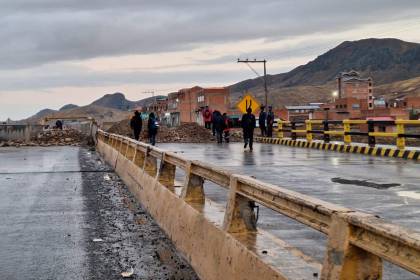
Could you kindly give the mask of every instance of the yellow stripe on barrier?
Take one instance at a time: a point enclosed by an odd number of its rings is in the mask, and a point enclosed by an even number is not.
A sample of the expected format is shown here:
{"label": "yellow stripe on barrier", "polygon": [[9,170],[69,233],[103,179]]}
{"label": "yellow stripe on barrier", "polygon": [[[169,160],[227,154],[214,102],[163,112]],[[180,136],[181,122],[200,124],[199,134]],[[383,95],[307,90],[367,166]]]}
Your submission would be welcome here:
{"label": "yellow stripe on barrier", "polygon": [[420,125],[420,120],[395,120],[395,124],[407,124],[416,125]]}
{"label": "yellow stripe on barrier", "polygon": [[342,136],[344,135],[344,131],[324,131],[324,134],[333,135],[337,135]]}
{"label": "yellow stripe on barrier", "polygon": [[398,135],[398,133],[394,133],[380,132],[369,132],[368,134],[369,136],[382,137],[397,137]]}
{"label": "yellow stripe on barrier", "polygon": [[343,123],[350,124],[367,124],[367,120],[343,120]]}
{"label": "yellow stripe on barrier", "polygon": [[390,149],[389,154],[388,156],[391,157],[393,157],[396,151],[395,149]]}
{"label": "yellow stripe on barrier", "polygon": [[304,130],[291,130],[292,133],[305,133],[308,131]]}
{"label": "yellow stripe on barrier", "polygon": [[409,153],[407,158],[409,159],[413,159],[414,155],[415,155],[415,151],[410,151],[410,153]]}

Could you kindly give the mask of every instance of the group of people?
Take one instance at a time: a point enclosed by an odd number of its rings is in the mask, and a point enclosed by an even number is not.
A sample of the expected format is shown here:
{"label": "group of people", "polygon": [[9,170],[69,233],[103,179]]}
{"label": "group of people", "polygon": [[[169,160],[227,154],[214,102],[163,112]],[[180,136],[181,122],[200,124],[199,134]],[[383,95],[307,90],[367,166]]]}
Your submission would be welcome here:
{"label": "group of people", "polygon": [[206,129],[212,129],[212,133],[216,138],[218,143],[222,143],[224,139],[225,143],[229,143],[230,135],[230,130],[232,127],[232,120],[228,117],[226,113],[221,113],[220,111],[216,110],[212,112],[207,105],[202,113],[205,126]]}
{"label": "group of people", "polygon": [[264,137],[272,137],[273,128],[274,120],[274,114],[272,110],[272,106],[268,106],[268,112],[265,112],[265,106],[261,106],[260,109],[259,120],[259,125],[261,132],[261,136]]}
{"label": "group of people", "polygon": [[[211,129],[213,134],[216,138],[218,143],[222,143],[224,139],[225,143],[229,143],[230,134],[230,130],[233,126],[232,121],[226,114],[216,110],[212,112],[207,105],[202,113],[206,130],[207,129]],[[248,146],[251,151],[253,150],[253,140],[254,130],[256,127],[256,118],[254,114],[252,114],[252,109],[248,107],[247,113],[242,116],[241,124],[243,130],[244,146],[245,150]],[[261,106],[258,122],[261,132],[261,136],[272,137],[274,118],[274,114],[272,110],[272,106],[268,106],[268,112],[265,112],[265,106]],[[155,115],[153,112],[148,115],[147,131],[150,144],[155,145],[156,141],[156,137],[158,130],[158,123]],[[139,140],[142,129],[143,121],[141,115],[138,111],[135,111],[130,123],[135,139]]]}
{"label": "group of people", "polygon": [[[158,124],[157,119],[154,113],[153,112],[149,114],[148,119],[147,126],[147,130],[149,141],[150,144],[154,146],[156,143],[156,137],[158,130]],[[141,115],[138,111],[135,111],[133,116],[130,121],[130,126],[133,131],[134,137],[137,140],[139,140],[140,136],[142,130],[143,122]]]}

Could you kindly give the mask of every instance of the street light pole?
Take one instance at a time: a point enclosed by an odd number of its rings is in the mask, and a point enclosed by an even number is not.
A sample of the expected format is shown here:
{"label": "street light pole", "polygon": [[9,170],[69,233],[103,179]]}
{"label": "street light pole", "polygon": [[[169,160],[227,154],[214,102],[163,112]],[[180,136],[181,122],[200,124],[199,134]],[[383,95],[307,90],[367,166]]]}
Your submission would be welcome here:
{"label": "street light pole", "polygon": [[[254,63],[263,63],[264,69],[264,76],[263,80],[264,82],[265,100],[265,107],[267,107],[268,103],[268,93],[267,80],[266,65],[267,61],[266,59],[262,60],[255,60],[257,59],[251,60],[248,59],[242,60],[238,58],[237,62],[240,63],[247,63],[245,64]],[[261,78],[257,72],[251,68],[252,71],[257,74],[257,76]]]}

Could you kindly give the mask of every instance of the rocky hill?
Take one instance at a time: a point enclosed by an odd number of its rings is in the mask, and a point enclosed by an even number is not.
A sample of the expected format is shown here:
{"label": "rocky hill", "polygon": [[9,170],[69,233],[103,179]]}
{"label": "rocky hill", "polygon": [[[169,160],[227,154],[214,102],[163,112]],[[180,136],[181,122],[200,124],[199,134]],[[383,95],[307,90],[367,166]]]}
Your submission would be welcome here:
{"label": "rocky hill", "polygon": [[19,122],[30,123],[37,123],[42,119],[48,116],[53,117],[87,116],[95,118],[98,122],[116,122],[128,118],[131,114],[130,110],[140,106],[146,106],[152,103],[156,99],[163,96],[150,97],[137,101],[131,101],[126,99],[124,94],[120,93],[115,93],[113,94],[107,94],[88,105],[80,107],[73,104],[69,104],[65,105],[58,110],[46,109],[42,110],[36,114]]}
{"label": "rocky hill", "polygon": [[[327,98],[334,87],[335,78],[339,72],[351,70],[353,69],[359,72],[364,76],[371,76],[374,81],[374,85],[379,85],[390,84],[394,82],[414,78],[420,76],[420,44],[407,42],[395,39],[365,39],[357,41],[346,41],[327,52],[319,56],[314,60],[304,65],[298,67],[289,72],[275,75],[269,75],[267,80],[269,85],[270,97],[272,101],[282,100],[282,105],[295,104],[302,98],[309,100],[315,100],[324,101],[323,97]],[[249,90],[262,100],[263,92],[263,84],[259,78],[244,81],[231,86],[231,90],[234,102],[241,95],[243,91]],[[321,89],[325,92],[320,93]]]}

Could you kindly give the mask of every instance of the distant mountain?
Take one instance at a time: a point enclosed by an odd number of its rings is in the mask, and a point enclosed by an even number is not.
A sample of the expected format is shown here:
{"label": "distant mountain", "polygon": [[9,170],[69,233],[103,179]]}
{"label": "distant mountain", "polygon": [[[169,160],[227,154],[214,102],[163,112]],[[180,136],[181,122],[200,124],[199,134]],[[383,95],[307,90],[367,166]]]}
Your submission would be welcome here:
{"label": "distant mountain", "polygon": [[[297,67],[289,72],[275,75],[269,75],[267,79],[270,91],[270,96],[276,101],[284,91],[290,92],[291,89],[305,86],[306,94],[311,96],[311,87],[315,86],[320,87],[324,87],[328,90],[334,87],[335,78],[339,72],[353,70],[360,72],[362,76],[372,76],[375,85],[387,84],[420,76],[420,44],[407,42],[396,39],[366,39],[357,41],[346,41],[327,52],[319,56],[314,60],[304,65]],[[249,90],[257,95],[261,100],[263,93],[263,85],[260,79],[256,78],[240,82],[231,86],[231,92],[234,98],[240,96],[244,90]],[[330,92],[325,92],[326,97]]]}
{"label": "distant mountain", "polygon": [[78,108],[80,106],[73,104],[67,104],[63,106],[58,110],[61,111],[62,111],[70,109]]}
{"label": "distant mountain", "polygon": [[124,94],[117,92],[118,93],[111,94],[107,94],[91,103],[90,105],[102,106],[103,107],[117,109],[126,111],[134,107],[135,107],[135,102],[127,100]]}
{"label": "distant mountain", "polygon": [[80,107],[73,104],[69,104],[65,105],[58,110],[45,109],[40,111],[36,114],[26,119],[19,121],[22,122],[37,123],[42,119],[48,116],[53,117],[85,116],[89,116],[94,118],[100,122],[108,122],[119,121],[127,117],[131,114],[130,110],[138,107],[147,106],[153,103],[156,98],[165,97],[161,95],[147,98],[136,101],[131,101],[126,99],[124,94],[120,93],[116,93],[112,94],[107,94],[91,103],[90,105]]}

